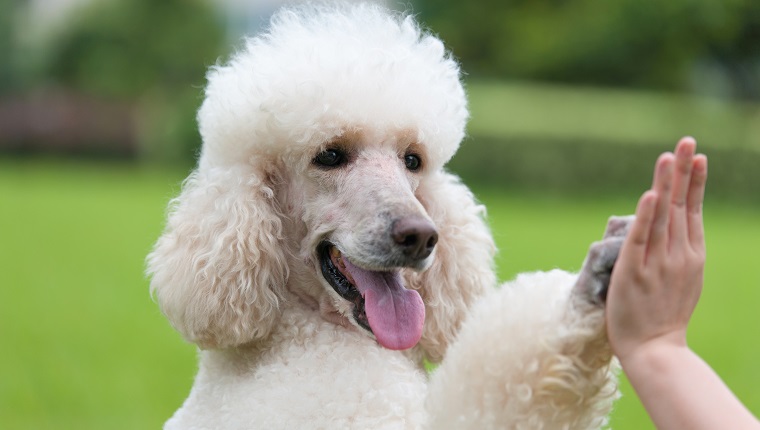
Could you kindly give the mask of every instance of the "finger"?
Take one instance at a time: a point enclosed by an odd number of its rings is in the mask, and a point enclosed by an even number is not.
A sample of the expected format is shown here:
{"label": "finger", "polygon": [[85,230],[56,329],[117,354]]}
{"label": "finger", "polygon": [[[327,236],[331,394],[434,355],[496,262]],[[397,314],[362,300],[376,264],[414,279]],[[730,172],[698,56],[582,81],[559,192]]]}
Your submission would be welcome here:
{"label": "finger", "polygon": [[707,179],[707,157],[702,154],[699,154],[694,157],[693,164],[693,171],[689,187],[687,202],[688,231],[690,244],[696,249],[704,249],[704,234],[702,210],[706,183]]}
{"label": "finger", "polygon": [[659,197],[657,201],[652,227],[650,233],[648,248],[650,251],[657,248],[663,248],[667,246],[668,240],[668,229],[670,205],[670,198],[672,190],[673,173],[674,165],[674,157],[672,153],[664,153],[658,159],[656,164],[653,185],[653,189]]}
{"label": "finger", "polygon": [[674,205],[686,207],[687,193],[689,188],[694,154],[695,153],[696,143],[694,139],[690,137],[684,137],[677,144],[675,152],[676,159],[675,164],[675,174],[673,180],[673,189],[671,201]]}
{"label": "finger", "polygon": [[638,266],[646,263],[646,253],[651,230],[658,200],[658,196],[656,192],[652,190],[648,190],[640,198],[636,208],[635,217],[621,250],[620,261],[631,261]]}
{"label": "finger", "polygon": [[675,152],[675,170],[673,176],[673,187],[670,201],[671,205],[670,210],[670,220],[669,225],[670,243],[685,243],[688,237],[687,228],[686,204],[692,173],[693,158],[695,151],[696,143],[694,139],[690,137],[684,137],[678,142]]}

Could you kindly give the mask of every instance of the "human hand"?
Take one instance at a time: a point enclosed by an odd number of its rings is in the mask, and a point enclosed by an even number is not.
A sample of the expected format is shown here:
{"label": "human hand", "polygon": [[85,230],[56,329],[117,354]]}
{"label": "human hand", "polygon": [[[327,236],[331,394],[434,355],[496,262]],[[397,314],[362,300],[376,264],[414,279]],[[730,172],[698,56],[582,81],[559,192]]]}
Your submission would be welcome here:
{"label": "human hand", "polygon": [[636,209],[636,216],[613,269],[607,297],[606,316],[608,336],[613,351],[621,361],[638,351],[663,342],[678,346],[686,346],[686,329],[702,290],[705,249],[702,215],[702,205],[707,174],[707,159],[703,154],[695,155],[696,141],[687,137],[680,140],[674,153],[662,154],[657,161],[652,189],[643,194]]}

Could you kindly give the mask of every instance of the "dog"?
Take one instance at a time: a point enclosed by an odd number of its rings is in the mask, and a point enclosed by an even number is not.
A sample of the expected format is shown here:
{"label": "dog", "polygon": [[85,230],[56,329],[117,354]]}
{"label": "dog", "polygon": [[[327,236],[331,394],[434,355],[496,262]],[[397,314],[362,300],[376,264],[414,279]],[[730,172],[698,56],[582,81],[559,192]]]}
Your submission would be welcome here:
{"label": "dog", "polygon": [[[247,42],[226,64],[212,67],[198,119],[203,144],[197,166],[184,183],[180,195],[171,201],[166,227],[147,260],[152,292],[172,326],[200,349],[199,371],[187,400],[165,425],[165,429],[443,429],[587,429],[604,427],[616,393],[616,368],[604,332],[603,297],[629,219],[611,219],[604,240],[593,245],[579,276],[559,270],[522,275],[498,288],[494,268],[495,245],[485,219],[485,211],[465,185],[444,167],[464,139],[468,110],[459,65],[437,37],[422,29],[413,17],[368,4],[288,6],[274,15],[267,30]],[[438,365],[430,376],[425,363]]]}

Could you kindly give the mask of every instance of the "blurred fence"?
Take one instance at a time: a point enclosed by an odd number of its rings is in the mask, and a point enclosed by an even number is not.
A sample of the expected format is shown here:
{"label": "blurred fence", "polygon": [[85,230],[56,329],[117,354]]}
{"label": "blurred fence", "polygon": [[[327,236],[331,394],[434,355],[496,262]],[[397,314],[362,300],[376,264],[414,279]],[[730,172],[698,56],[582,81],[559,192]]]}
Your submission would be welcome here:
{"label": "blurred fence", "polygon": [[0,100],[0,151],[22,153],[51,152],[73,154],[86,154],[135,157],[138,153],[138,130],[134,107],[127,103],[101,100],[78,93],[55,91],[48,91],[19,97],[8,97]]}

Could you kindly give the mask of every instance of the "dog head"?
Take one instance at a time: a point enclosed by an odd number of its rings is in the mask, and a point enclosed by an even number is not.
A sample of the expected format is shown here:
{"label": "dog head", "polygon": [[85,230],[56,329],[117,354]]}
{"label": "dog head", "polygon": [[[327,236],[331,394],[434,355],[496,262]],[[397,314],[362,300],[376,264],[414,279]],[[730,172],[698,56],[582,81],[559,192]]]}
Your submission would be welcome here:
{"label": "dog head", "polygon": [[[185,337],[205,347],[232,346],[267,336],[289,291],[317,305],[326,318],[363,328],[389,349],[406,349],[418,343],[444,344],[435,337],[450,337],[460,318],[452,309],[466,307],[478,283],[488,287],[493,245],[481,217],[482,210],[463,186],[442,171],[462,140],[468,113],[458,67],[438,39],[422,31],[410,16],[394,15],[374,5],[288,8],[276,14],[267,33],[252,39],[226,65],[214,67],[209,73],[205,99],[198,116],[203,145],[198,167],[185,184],[181,195],[173,201],[167,228],[148,259],[153,289],[165,314]],[[468,235],[474,252],[456,262],[447,259],[468,250],[470,245],[458,245],[459,235]],[[480,258],[485,261],[462,279],[456,267]],[[425,291],[430,280],[449,276],[435,291]],[[459,228],[450,228],[455,218],[467,218]],[[439,301],[443,310],[429,308]]]}

